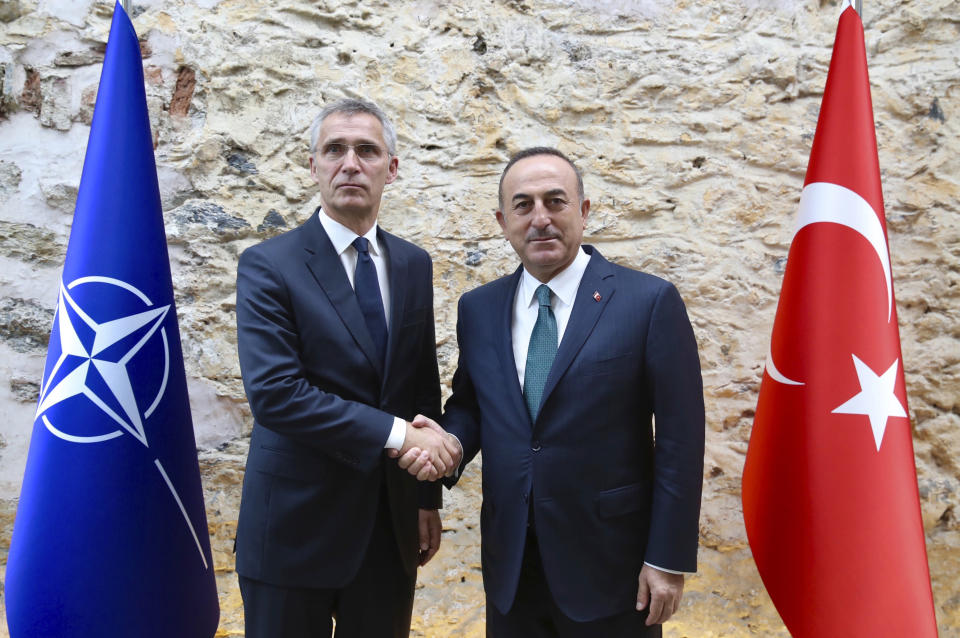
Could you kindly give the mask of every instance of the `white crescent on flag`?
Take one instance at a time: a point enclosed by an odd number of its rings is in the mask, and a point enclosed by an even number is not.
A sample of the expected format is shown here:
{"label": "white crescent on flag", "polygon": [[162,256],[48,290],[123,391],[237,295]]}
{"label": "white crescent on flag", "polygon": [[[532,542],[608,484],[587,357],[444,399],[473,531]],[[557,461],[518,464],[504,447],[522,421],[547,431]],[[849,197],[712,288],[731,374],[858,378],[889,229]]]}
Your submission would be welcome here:
{"label": "white crescent on flag", "polygon": [[873,247],[881,264],[886,284],[888,303],[888,323],[891,319],[893,306],[892,279],[889,254],[883,228],[877,213],[864,198],[854,191],[839,185],[825,182],[816,182],[807,185],[802,192],[794,237],[804,227],[814,223],[835,223],[846,226],[863,236]]}
{"label": "white crescent on flag", "polygon": [[[815,223],[836,223],[852,229],[865,238],[877,254],[885,278],[888,303],[888,324],[892,317],[893,302],[892,285],[892,276],[888,249],[883,229],[877,214],[866,200],[854,191],[839,185],[825,182],[814,182],[806,186],[802,192],[796,226],[794,233],[794,240],[801,229]],[[781,373],[776,366],[771,350],[767,358],[766,371],[775,380],[786,385],[803,385],[803,382],[790,379]]]}

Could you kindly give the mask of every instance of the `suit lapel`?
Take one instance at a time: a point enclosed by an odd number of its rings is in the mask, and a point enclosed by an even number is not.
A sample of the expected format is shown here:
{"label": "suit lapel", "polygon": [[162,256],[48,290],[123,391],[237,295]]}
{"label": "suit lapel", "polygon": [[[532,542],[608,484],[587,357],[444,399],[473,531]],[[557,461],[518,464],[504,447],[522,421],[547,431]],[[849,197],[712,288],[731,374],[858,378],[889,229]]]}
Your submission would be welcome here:
{"label": "suit lapel", "polygon": [[541,405],[545,405],[551,393],[570,365],[588,337],[592,332],[605,307],[615,292],[615,278],[608,262],[594,249],[590,246],[591,257],[577,291],[570,317],[546,382]]}
{"label": "suit lapel", "polygon": [[399,339],[403,337],[400,333],[404,314],[407,286],[408,261],[403,254],[397,241],[393,236],[378,228],[378,237],[381,246],[385,248],[388,267],[390,306],[390,319],[388,327],[388,344],[383,379],[383,387],[386,387]]}
{"label": "suit lapel", "polygon": [[522,391],[516,371],[517,367],[514,355],[512,336],[513,310],[517,287],[520,283],[523,270],[521,265],[514,273],[503,288],[500,299],[498,301],[497,316],[499,323],[496,333],[499,337],[496,344],[497,351],[507,388],[508,399],[511,403],[515,412],[522,415],[529,421],[529,412],[526,407]]}
{"label": "suit lapel", "polygon": [[354,291],[350,284],[339,257],[315,213],[304,225],[305,239],[304,247],[308,255],[305,263],[325,293],[341,320],[371,364],[382,377],[383,372],[377,356],[375,347],[367,329],[365,321]]}

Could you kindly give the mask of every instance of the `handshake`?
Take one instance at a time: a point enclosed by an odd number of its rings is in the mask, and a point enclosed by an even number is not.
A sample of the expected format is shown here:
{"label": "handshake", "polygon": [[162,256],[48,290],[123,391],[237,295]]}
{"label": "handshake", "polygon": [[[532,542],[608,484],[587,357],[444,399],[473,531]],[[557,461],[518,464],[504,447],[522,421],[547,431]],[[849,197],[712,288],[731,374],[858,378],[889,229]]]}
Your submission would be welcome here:
{"label": "handshake", "polygon": [[451,477],[458,468],[462,459],[462,448],[456,437],[445,432],[441,426],[431,419],[422,415],[417,415],[412,422],[407,423],[403,446],[399,449],[388,449],[389,458],[397,458],[399,466],[421,481],[427,480],[434,481],[441,477]]}

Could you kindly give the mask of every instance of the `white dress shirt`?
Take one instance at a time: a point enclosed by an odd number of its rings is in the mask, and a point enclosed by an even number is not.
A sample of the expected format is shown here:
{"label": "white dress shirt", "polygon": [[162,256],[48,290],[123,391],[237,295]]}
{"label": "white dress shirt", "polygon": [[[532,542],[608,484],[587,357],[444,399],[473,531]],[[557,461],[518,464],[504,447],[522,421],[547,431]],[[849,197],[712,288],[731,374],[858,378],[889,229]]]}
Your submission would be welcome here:
{"label": "white dress shirt", "polygon": [[[321,208],[318,213],[319,220],[339,257],[351,286],[353,287],[358,254],[352,243],[359,235],[350,229],[326,215]],[[377,236],[377,223],[363,236],[369,241],[369,253],[376,269],[388,331],[390,323],[390,304],[388,266],[385,254],[379,244]],[[385,444],[384,448],[400,449],[405,439],[406,421],[396,416],[391,431]]]}
{"label": "white dress shirt", "polygon": [[[520,386],[523,387],[526,361],[530,338],[539,312],[539,304],[536,298],[536,289],[543,283],[531,275],[524,269],[514,299],[512,326],[512,345]],[[546,283],[551,291],[551,304],[557,326],[558,348],[570,318],[575,298],[590,258],[581,247],[572,263]],[[665,569],[646,562],[645,564],[658,570],[674,574],[683,573]]]}
{"label": "white dress shirt", "polygon": [[[537,279],[524,269],[514,299],[512,326],[512,343],[517,372],[521,388],[523,387],[526,361],[530,338],[539,313],[539,304],[536,298],[536,289],[543,283]],[[572,263],[546,283],[551,291],[551,304],[557,326],[558,348],[568,323],[578,288],[590,258],[581,247]]]}

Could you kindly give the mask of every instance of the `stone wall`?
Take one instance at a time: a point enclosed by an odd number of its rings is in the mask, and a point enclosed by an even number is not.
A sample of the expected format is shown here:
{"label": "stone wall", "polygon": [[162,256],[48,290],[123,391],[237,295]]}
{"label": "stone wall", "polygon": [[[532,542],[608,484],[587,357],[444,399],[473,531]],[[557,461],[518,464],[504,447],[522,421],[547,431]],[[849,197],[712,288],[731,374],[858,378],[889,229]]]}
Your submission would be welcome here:
{"label": "stone wall", "polygon": [[[689,580],[683,606],[667,636],[786,636],[749,556],[740,510],[739,483],[776,302],[836,28],[838,2],[821,0],[487,0],[259,2],[252,0],[133,0],[133,21],[140,36],[178,308],[221,596],[221,636],[242,636],[242,616],[231,550],[251,421],[239,377],[234,330],[234,281],[237,257],[245,247],[302,222],[318,201],[307,170],[305,129],[320,104],[345,95],[373,97],[399,125],[400,178],[385,194],[381,225],[424,246],[434,256],[438,342],[442,377],[448,384],[455,364],[455,303],[460,293],[512,270],[517,262],[494,220],[497,175],[511,152],[531,144],[554,144],[579,161],[593,206],[587,235],[610,259],[674,281],[688,305],[700,347],[708,420],[700,573]],[[960,1],[865,0],[866,38],[923,515],[941,635],[960,633],[960,495],[960,329],[955,319],[960,312]],[[0,577],[5,562],[60,273],[112,9],[106,0],[0,0],[0,379]],[[483,614],[478,545],[479,467],[471,467],[461,488],[448,495],[443,548],[422,574],[412,633],[419,636],[482,636]]]}

